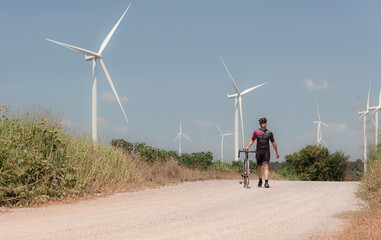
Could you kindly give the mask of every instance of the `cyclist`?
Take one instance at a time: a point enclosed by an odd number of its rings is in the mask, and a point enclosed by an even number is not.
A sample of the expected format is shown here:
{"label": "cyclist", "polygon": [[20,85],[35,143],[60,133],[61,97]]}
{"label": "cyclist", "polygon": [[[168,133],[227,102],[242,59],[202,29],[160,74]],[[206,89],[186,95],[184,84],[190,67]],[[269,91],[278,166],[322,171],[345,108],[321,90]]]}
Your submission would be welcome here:
{"label": "cyclist", "polygon": [[263,116],[259,121],[260,128],[253,133],[252,139],[248,145],[244,150],[247,151],[257,138],[257,145],[256,154],[258,169],[258,176],[259,178],[258,187],[262,187],[262,166],[264,167],[265,183],[265,188],[269,188],[268,180],[269,178],[269,172],[270,152],[270,148],[269,141],[271,141],[273,147],[276,153],[276,158],[279,158],[279,156],[276,142],[274,140],[273,133],[267,129],[267,119]]}

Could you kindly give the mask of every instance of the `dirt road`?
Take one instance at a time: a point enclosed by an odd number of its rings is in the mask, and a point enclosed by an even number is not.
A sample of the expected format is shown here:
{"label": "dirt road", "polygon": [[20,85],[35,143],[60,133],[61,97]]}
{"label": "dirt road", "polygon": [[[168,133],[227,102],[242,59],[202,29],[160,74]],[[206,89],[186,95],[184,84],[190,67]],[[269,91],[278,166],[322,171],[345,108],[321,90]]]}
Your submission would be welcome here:
{"label": "dirt road", "polygon": [[270,181],[271,189],[257,188],[253,180],[253,189],[245,189],[235,180],[216,180],[212,181],[185,183],[179,185],[146,190],[139,192],[118,194],[110,197],[68,205],[60,205],[38,208],[14,209],[0,215],[0,239],[154,239],[295,239],[305,239],[312,234],[337,228],[341,221],[334,217],[335,214],[358,207],[358,201],[354,195],[359,183],[349,182],[310,182]]}

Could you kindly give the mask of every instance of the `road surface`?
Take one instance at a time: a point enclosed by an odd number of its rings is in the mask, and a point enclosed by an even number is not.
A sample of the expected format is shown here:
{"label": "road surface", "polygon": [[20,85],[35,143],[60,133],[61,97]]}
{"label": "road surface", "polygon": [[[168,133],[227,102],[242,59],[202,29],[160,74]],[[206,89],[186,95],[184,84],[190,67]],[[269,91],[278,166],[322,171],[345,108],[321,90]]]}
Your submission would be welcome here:
{"label": "road surface", "polygon": [[105,198],[64,205],[54,205],[38,208],[13,209],[0,214],[0,239],[145,239],[275,239],[305,239],[314,234],[336,229],[343,222],[334,216],[344,211],[357,209],[359,205],[355,195],[359,182],[314,182],[270,181],[270,189],[257,188],[253,180],[251,189],[245,189],[235,180],[213,180],[201,182],[193,182],[136,192],[118,194]]}

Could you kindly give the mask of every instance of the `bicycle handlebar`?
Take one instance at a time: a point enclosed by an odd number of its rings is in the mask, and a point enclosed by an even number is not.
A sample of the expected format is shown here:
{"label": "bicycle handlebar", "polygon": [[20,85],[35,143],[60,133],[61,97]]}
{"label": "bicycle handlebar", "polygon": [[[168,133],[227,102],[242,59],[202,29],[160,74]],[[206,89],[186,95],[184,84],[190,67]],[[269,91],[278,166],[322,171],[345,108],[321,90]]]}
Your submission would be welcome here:
{"label": "bicycle handlebar", "polygon": [[247,153],[246,154],[250,153],[254,153],[257,151],[251,151],[245,150],[247,151],[243,150],[239,150],[238,155],[238,157],[240,157],[240,153],[243,152]]}

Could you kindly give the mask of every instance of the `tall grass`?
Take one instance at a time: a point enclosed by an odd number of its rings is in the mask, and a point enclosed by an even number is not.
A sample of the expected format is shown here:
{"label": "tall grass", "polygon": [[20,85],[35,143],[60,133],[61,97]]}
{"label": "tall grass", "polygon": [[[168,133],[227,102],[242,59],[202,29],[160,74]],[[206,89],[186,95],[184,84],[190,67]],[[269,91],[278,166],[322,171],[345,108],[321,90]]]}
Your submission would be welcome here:
{"label": "tall grass", "polygon": [[0,111],[0,205],[11,206],[9,205],[24,206],[31,203],[44,201],[54,198],[59,198],[71,196],[80,196],[85,194],[119,188],[125,184],[140,177],[132,170],[136,168],[136,162],[121,152],[101,143],[95,144],[85,136],[75,137],[70,136],[60,117],[53,117],[51,111],[36,107],[31,112],[27,111],[23,113],[19,112],[15,113],[3,105]]}
{"label": "tall grass", "polygon": [[72,136],[63,124],[62,116],[54,117],[51,111],[36,107],[29,111],[22,112],[13,110],[1,104],[0,111],[0,206],[28,206],[52,200],[76,198],[100,193],[105,194],[157,186],[185,181],[203,180],[221,177],[214,172],[188,168],[168,155],[164,161],[151,162],[137,154],[131,154],[101,142],[95,143],[87,136],[83,135],[77,136]]}

